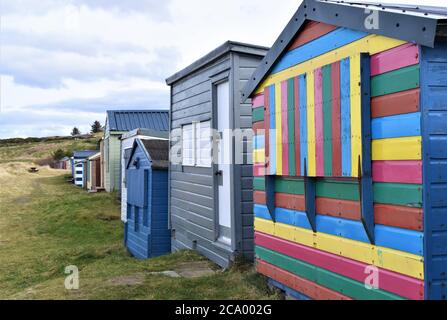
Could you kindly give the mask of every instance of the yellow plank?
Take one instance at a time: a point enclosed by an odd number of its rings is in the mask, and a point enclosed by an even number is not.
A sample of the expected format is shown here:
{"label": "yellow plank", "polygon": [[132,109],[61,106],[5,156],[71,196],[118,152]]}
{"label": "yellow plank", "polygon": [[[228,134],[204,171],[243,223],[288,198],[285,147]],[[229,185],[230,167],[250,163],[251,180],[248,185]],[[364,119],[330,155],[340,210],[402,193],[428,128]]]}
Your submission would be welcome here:
{"label": "yellow plank", "polygon": [[276,133],[275,131],[276,137],[276,175],[282,176],[282,122],[281,105],[282,107],[281,100],[281,83],[277,83],[275,86],[275,107]]}
{"label": "yellow plank", "polygon": [[386,139],[372,140],[372,160],[422,160],[422,146],[421,141],[422,141],[420,136],[411,137],[393,138]]}
{"label": "yellow plank", "polygon": [[378,35],[371,35],[351,43],[335,50],[329,52],[277,73],[269,75],[258,87],[255,94],[262,92],[266,86],[271,85],[314,70],[325,65],[330,64],[362,52],[367,52],[371,55],[396,47],[405,43],[404,41],[394,39]]}
{"label": "yellow plank", "polygon": [[351,177],[358,177],[358,157],[361,156],[362,149],[362,145],[361,141],[362,137],[361,130],[361,77],[360,70],[361,66],[360,61],[360,54],[355,54],[350,59],[350,90],[351,96],[350,100],[351,116],[351,144],[352,172]]}
{"label": "yellow plank", "polygon": [[308,167],[307,175],[312,177],[316,176],[316,145],[315,122],[315,93],[314,86],[315,88],[314,77],[314,72],[312,71],[307,73],[306,77],[307,81],[307,116],[308,138],[307,136],[308,144],[308,150],[307,169]]}
{"label": "yellow plank", "polygon": [[265,162],[265,149],[257,149],[253,151],[253,160],[255,164],[264,164]]}
{"label": "yellow plank", "polygon": [[322,233],[314,233],[310,230],[274,222],[259,218],[255,218],[255,230],[264,233],[286,240],[291,241],[306,246],[354,260],[413,277],[419,279],[424,279],[424,274],[423,257],[391,249],[372,245],[365,243]]}

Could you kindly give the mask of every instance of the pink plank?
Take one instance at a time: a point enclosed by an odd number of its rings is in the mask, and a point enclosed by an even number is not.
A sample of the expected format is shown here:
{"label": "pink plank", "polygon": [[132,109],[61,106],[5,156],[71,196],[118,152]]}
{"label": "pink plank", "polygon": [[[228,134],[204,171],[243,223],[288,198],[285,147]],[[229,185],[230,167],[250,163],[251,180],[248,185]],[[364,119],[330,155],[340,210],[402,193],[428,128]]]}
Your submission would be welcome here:
{"label": "pink plank", "polygon": [[289,175],[289,156],[288,133],[288,90],[287,81],[283,81],[281,84],[281,106],[282,128],[282,175],[287,176]]}
{"label": "pink plank", "polygon": [[418,45],[409,43],[397,47],[371,56],[371,76],[373,76],[395,70],[412,65],[419,64],[419,50]]}
{"label": "pink plank", "polygon": [[405,183],[422,184],[422,161],[373,161],[372,166],[373,182],[382,182]]}
{"label": "pink plank", "polygon": [[255,108],[259,107],[264,106],[264,94],[260,93],[262,94],[255,95],[252,99],[252,107]]}
{"label": "pink plank", "polygon": [[253,175],[256,176],[265,176],[265,165],[263,164],[254,164],[253,167]]}
{"label": "pink plank", "polygon": [[[268,235],[257,232],[255,234],[255,244],[305,262],[355,280],[364,283],[368,275],[364,272],[369,265],[339,256],[327,253],[313,248],[307,247]],[[420,280],[382,269],[379,269],[379,283],[380,289],[390,292],[409,299],[420,300],[424,300],[424,282]]]}
{"label": "pink plank", "polygon": [[324,146],[323,123],[323,107],[322,84],[322,70],[323,69],[319,68],[314,71],[315,75],[315,115],[316,153],[316,174],[321,177],[324,176]]}

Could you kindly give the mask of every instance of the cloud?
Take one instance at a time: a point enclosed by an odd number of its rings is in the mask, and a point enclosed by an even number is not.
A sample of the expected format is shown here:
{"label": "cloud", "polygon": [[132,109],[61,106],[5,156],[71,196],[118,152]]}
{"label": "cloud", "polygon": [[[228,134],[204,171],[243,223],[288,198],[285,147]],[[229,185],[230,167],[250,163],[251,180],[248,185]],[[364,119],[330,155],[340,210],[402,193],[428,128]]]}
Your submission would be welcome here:
{"label": "cloud", "polygon": [[111,10],[120,13],[136,13],[148,15],[157,20],[168,20],[170,17],[169,5],[171,4],[171,0],[165,0],[161,1],[157,0],[82,0],[8,0],[2,0],[0,3],[0,10],[3,15],[12,14],[43,14],[51,10],[56,10],[64,7],[71,6],[77,7],[84,6],[92,9]]}
{"label": "cloud", "polygon": [[4,75],[10,75],[16,83],[39,88],[59,88],[64,87],[64,80],[71,79],[81,81],[95,81],[106,79],[115,81],[136,78],[152,81],[161,81],[175,71],[176,65],[172,62],[180,59],[180,53],[176,48],[168,47],[156,48],[147,54],[130,52],[122,52],[115,55],[111,54],[92,56],[85,56],[75,52],[68,52],[48,51],[43,48],[11,45],[3,45],[2,50],[2,63],[0,67],[0,73]]}
{"label": "cloud", "polygon": [[154,109],[169,109],[169,90],[129,90],[127,91],[114,92],[103,97],[90,99],[74,99],[48,104],[33,105],[15,110],[9,109],[0,113],[0,138],[14,137],[68,135],[73,127],[77,126],[84,132],[88,131],[92,122],[98,120],[104,124],[107,110],[126,109],[143,109],[147,110]]}

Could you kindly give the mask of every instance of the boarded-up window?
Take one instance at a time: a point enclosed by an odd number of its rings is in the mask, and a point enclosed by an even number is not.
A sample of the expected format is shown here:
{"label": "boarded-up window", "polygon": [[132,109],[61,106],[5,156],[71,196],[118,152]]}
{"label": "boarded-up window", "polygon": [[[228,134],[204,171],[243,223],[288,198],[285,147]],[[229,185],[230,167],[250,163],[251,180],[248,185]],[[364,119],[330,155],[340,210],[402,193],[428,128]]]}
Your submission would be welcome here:
{"label": "boarded-up window", "polygon": [[197,158],[196,165],[203,167],[210,167],[212,162],[212,151],[211,128],[211,121],[204,121],[206,122],[197,123],[195,124],[196,134],[196,138],[197,154]]}
{"label": "boarded-up window", "polygon": [[184,125],[182,129],[182,164],[185,166],[194,166],[195,164],[195,149],[194,136],[195,132],[193,129],[193,124],[188,124],[190,125]]}

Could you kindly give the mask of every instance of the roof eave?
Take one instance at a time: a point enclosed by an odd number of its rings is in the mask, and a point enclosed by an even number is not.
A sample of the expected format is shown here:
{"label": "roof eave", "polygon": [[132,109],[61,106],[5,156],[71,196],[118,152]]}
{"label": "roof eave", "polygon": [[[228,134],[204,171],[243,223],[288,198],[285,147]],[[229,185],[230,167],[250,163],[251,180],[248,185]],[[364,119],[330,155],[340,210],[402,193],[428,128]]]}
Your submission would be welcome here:
{"label": "roof eave", "polygon": [[192,73],[215,61],[219,59],[225,55],[231,52],[235,52],[247,54],[257,55],[263,57],[270,48],[266,47],[255,45],[232,41],[228,41],[223,44],[215,49],[185,68],[166,79],[167,85],[171,85],[176,82],[186,77]]}

